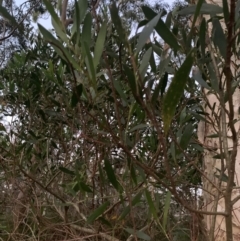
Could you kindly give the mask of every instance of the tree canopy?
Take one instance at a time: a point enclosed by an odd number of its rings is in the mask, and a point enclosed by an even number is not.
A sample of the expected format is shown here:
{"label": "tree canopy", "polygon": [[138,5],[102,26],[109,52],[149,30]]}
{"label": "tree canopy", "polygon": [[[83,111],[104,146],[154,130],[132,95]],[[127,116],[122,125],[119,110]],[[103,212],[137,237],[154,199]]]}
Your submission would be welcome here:
{"label": "tree canopy", "polygon": [[[0,44],[3,52],[0,71],[1,113],[0,141],[1,209],[0,239],[5,240],[128,240],[208,240],[203,215],[210,214],[202,208],[204,204],[202,199],[203,155],[204,151],[212,147],[205,146],[198,137],[198,127],[200,120],[215,125],[202,105],[207,95],[204,89],[231,102],[230,92],[238,87],[238,77],[230,83],[230,89],[225,90],[219,83],[215,66],[224,66],[227,74],[228,49],[229,41],[221,25],[223,16],[226,23],[231,16],[227,6],[221,7],[199,1],[195,6],[176,2],[171,10],[166,4],[152,4],[141,1],[126,0],[119,2],[78,0],[74,2],[45,0],[26,2],[27,11],[6,1],[0,6],[2,38]],[[38,24],[38,33],[31,28],[31,18],[36,19],[47,13],[51,18],[53,30]],[[229,183],[229,178],[221,168],[214,173],[221,182]],[[213,35],[210,40],[208,23],[212,23]],[[216,154],[215,159],[221,159],[224,151]],[[211,19],[200,18],[202,14],[210,15]],[[216,131],[210,138],[217,138],[220,134]],[[232,36],[234,42],[239,36]]]}

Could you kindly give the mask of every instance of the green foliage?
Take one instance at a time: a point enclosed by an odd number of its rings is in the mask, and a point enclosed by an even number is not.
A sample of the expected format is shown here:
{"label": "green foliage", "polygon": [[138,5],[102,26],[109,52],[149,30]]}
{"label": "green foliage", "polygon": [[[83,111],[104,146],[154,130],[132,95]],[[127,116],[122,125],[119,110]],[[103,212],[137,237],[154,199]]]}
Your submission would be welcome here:
{"label": "green foliage", "polygon": [[99,207],[88,217],[87,221],[88,223],[92,223],[96,218],[103,214],[103,213],[109,205],[109,202],[106,202]]}
{"label": "green foliage", "polygon": [[125,230],[129,233],[135,236],[136,234],[136,237],[140,238],[142,240],[150,241],[151,239],[151,237],[144,233],[145,232],[139,231],[137,229],[137,231],[131,228],[126,228]]}
{"label": "green foliage", "polygon": [[217,18],[214,18],[212,22],[213,23],[213,27],[212,34],[213,41],[215,45],[218,49],[221,55],[224,59],[226,58],[226,54],[227,46],[226,39],[223,30],[219,21]]}
{"label": "green foliage", "polygon": [[[155,27],[156,32],[158,33],[161,38],[175,50],[178,50],[180,46],[179,46],[177,41],[174,35],[173,34],[166,25],[160,18],[159,20]],[[152,19],[156,18],[156,13],[151,10],[146,6],[143,6],[142,9],[144,13],[146,18],[149,20],[153,21]],[[162,17],[164,12],[160,12],[162,13],[159,13],[160,17]]]}
{"label": "green foliage", "polygon": [[145,26],[140,35],[138,41],[137,50],[135,51],[139,52],[139,50],[141,50],[147,41],[149,39],[150,35],[158,22],[160,18],[161,14],[156,15],[150,22],[148,22]]}
{"label": "green foliage", "polygon": [[163,113],[164,127],[165,132],[168,132],[169,128],[175,112],[175,110],[181,98],[184,91],[185,85],[189,77],[190,72],[193,62],[193,51],[190,51],[184,62],[176,73],[174,77],[166,95],[164,99],[163,109]]}
{"label": "green foliage", "polygon": [[7,10],[5,7],[1,6],[0,7],[0,15],[9,21],[10,21],[13,26],[16,26],[17,24],[17,23],[16,19],[12,16],[11,15]]}
{"label": "green foliage", "polygon": [[[198,60],[195,55],[195,49],[200,48],[195,42],[195,36],[191,34],[191,41],[196,45],[190,52],[183,37],[185,27],[175,19],[175,15],[170,12],[165,23],[162,18],[167,12],[161,8],[158,13],[148,6],[138,6],[141,11],[143,30],[133,36],[129,35],[132,17],[126,18],[120,3],[107,6],[102,3],[96,11],[88,8],[87,1],[79,0],[74,3],[72,26],[65,26],[53,5],[48,1],[44,1],[46,9],[51,16],[54,32],[49,31],[39,24],[40,35],[31,39],[32,43],[29,47],[20,53],[16,53],[1,72],[1,80],[3,92],[2,114],[13,118],[10,128],[0,128],[2,155],[9,165],[1,166],[4,179],[0,184],[5,188],[8,181],[22,179],[21,184],[30,188],[23,190],[25,196],[31,196],[34,200],[21,200],[21,207],[28,206],[30,211],[24,214],[26,225],[14,227],[14,221],[9,221],[6,230],[14,230],[15,240],[23,240],[32,235],[32,229],[37,240],[61,240],[66,231],[62,228],[66,224],[69,239],[74,239],[77,235],[85,238],[90,237],[108,240],[113,237],[117,240],[126,240],[131,236],[144,240],[169,240],[171,235],[172,240],[190,236],[191,214],[178,200],[195,200],[195,187],[201,187],[200,162],[203,148],[196,140],[197,136],[196,130],[198,122],[206,119],[196,95],[200,97],[199,84],[211,91],[218,91],[214,79],[204,79],[201,74],[202,66],[207,63],[208,68],[212,68],[211,63],[204,58]],[[206,30],[206,23],[202,22],[200,39],[202,52],[205,51],[203,40]],[[197,83],[189,76],[193,63],[198,63],[200,72],[192,76]],[[223,47],[216,39],[215,44],[220,53]],[[216,23],[217,36],[222,33]],[[171,49],[164,48],[163,40]],[[20,215],[16,222],[23,223]],[[152,33],[158,34],[152,41]],[[11,201],[11,195],[7,194],[7,199]],[[183,209],[186,216],[180,216]],[[184,226],[178,225],[185,220]],[[9,214],[7,209],[5,217]]]}
{"label": "green foliage", "polygon": [[163,229],[166,230],[166,226],[168,218],[168,214],[169,210],[171,197],[171,194],[168,190],[166,197],[164,210],[163,217]]}

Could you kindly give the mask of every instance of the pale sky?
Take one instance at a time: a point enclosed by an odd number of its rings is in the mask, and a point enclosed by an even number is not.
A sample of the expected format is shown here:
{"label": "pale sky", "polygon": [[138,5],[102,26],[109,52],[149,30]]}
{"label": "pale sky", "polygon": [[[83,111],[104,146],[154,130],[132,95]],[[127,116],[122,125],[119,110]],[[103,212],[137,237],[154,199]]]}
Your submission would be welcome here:
{"label": "pale sky", "polygon": [[[48,19],[45,19],[39,18],[38,23],[39,23],[45,27],[46,29],[47,27],[47,29],[52,27],[51,22],[51,20],[50,15]],[[28,0],[15,0],[16,5],[20,5]],[[37,23],[33,23],[33,25],[37,30]]]}

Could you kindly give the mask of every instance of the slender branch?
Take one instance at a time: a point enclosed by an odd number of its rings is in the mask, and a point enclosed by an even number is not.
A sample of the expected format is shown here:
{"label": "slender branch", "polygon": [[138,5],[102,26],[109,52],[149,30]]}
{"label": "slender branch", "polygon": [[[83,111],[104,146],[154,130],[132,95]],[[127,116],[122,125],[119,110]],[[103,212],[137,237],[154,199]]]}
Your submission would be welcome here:
{"label": "slender branch", "polygon": [[240,195],[238,195],[238,196],[234,198],[231,202],[232,202],[232,206],[233,205],[239,200],[240,200]]}
{"label": "slender branch", "polygon": [[229,125],[232,135],[233,149],[229,159],[227,161],[228,178],[226,190],[225,195],[225,211],[229,214],[225,217],[226,227],[226,241],[233,241],[232,209],[233,207],[231,199],[232,197],[232,191],[234,184],[235,168],[235,164],[237,152],[237,143],[238,145],[237,135],[233,120],[234,120],[234,110],[232,92],[232,88],[231,88],[233,77],[231,68],[232,46],[232,40],[234,36],[235,11],[236,4],[234,0],[230,0],[230,12],[229,21],[227,24],[228,33],[227,38],[227,48],[225,64],[223,70],[223,72],[226,78],[226,88],[228,96],[229,112]]}
{"label": "slender branch", "polygon": [[70,227],[74,228],[74,229],[79,231],[82,232],[88,233],[91,234],[95,234],[96,236],[100,236],[109,241],[120,241],[120,240],[112,236],[105,233],[96,231],[96,230],[83,227],[77,226],[79,225],[71,224],[70,223]]}
{"label": "slender branch", "polygon": [[[106,125],[104,129],[110,133],[112,137],[112,141],[116,144],[117,147],[122,148],[126,155],[130,157],[136,165],[142,168],[146,174],[152,177],[156,180],[165,188],[171,192],[175,199],[177,201],[185,208],[189,211],[191,212],[208,215],[221,215],[225,216],[228,214],[225,212],[214,212],[201,210],[197,210],[189,206],[189,203],[185,203],[182,199],[178,194],[176,190],[173,189],[167,184],[156,174],[155,170],[144,164],[136,159],[131,152],[127,146],[126,146],[122,143],[120,143],[118,137],[114,134],[112,129],[107,125]],[[97,117],[93,115],[89,112],[85,112],[95,121],[100,125],[102,124]],[[151,116],[148,109],[145,110],[144,105],[143,106],[144,110]],[[81,106],[85,109],[87,107]]]}
{"label": "slender branch", "polygon": [[62,8],[61,17],[62,24],[65,25],[66,21],[66,14],[67,10],[68,0],[63,0]]}
{"label": "slender branch", "polygon": [[17,24],[13,29],[7,36],[0,38],[0,43],[5,40],[11,37],[17,29],[19,26],[20,28],[20,26],[26,18],[30,12],[34,9],[36,5],[35,5],[31,7],[27,12],[19,23],[17,23]]}
{"label": "slender branch", "polygon": [[66,20],[64,24],[67,29],[68,25],[73,24],[73,20],[74,19],[70,18]]}
{"label": "slender branch", "polygon": [[99,4],[101,0],[97,0],[93,7],[94,12],[96,9],[97,9]]}
{"label": "slender branch", "polygon": [[141,162],[136,159],[128,149],[127,147],[118,142],[118,146],[123,149],[128,156],[133,160],[133,162],[144,170],[146,174],[148,174],[156,180],[165,188],[171,192],[175,199],[175,200],[179,202],[183,207],[192,212],[204,214],[209,215],[221,215],[225,216],[228,214],[225,212],[214,212],[199,210],[194,209],[189,206],[189,203],[185,203],[182,199],[178,194],[175,188],[173,188],[169,187],[169,185],[163,182],[161,178],[158,177],[158,176],[153,169],[152,169],[147,165],[145,165]]}
{"label": "slender branch", "polygon": [[57,194],[55,193],[51,190],[49,188],[45,188],[43,184],[42,184],[37,180],[30,174],[29,174],[25,171],[19,166],[20,171],[27,177],[29,178],[37,184],[44,190],[51,194],[58,199],[64,203],[66,203],[66,201],[61,197]]}

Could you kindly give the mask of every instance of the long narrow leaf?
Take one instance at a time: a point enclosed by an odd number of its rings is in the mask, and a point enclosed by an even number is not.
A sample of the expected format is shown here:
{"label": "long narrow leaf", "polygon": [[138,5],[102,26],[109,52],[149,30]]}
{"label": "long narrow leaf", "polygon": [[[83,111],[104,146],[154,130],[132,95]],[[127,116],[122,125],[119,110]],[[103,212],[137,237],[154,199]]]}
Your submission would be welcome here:
{"label": "long narrow leaf", "polygon": [[171,197],[171,193],[169,190],[166,195],[165,203],[164,207],[163,220],[163,229],[166,230],[166,226],[168,217],[168,214],[170,206]]}
{"label": "long narrow leaf", "polygon": [[79,0],[75,2],[74,20],[71,32],[73,36],[75,32],[77,35],[77,43],[79,42],[80,30],[80,25],[84,19],[85,18],[88,6],[88,4],[87,0]]}
{"label": "long narrow leaf", "polygon": [[213,24],[212,35],[213,41],[216,47],[218,47],[220,53],[225,60],[226,55],[227,45],[227,43],[223,29],[219,21],[219,19],[215,18],[214,17],[212,22]]}
{"label": "long narrow leaf", "polygon": [[229,18],[230,13],[229,12],[228,1],[226,0],[222,0],[223,6],[223,12],[226,26],[228,24]]}
{"label": "long narrow leaf", "polygon": [[192,70],[192,75],[193,79],[197,81],[201,86],[209,90],[211,89],[209,85],[207,83],[202,77],[202,73],[200,71],[198,67],[194,67],[193,72]]}
{"label": "long narrow leaf", "polygon": [[156,208],[150,194],[148,190],[145,190],[145,193],[146,197],[149,207],[149,209],[151,213],[156,220],[158,219]]}
{"label": "long narrow leaf", "polygon": [[189,123],[186,127],[183,133],[182,134],[180,141],[180,147],[184,150],[186,149],[191,139],[192,133],[195,127],[191,124],[193,123]]}
{"label": "long narrow leaf", "polygon": [[199,39],[201,47],[202,56],[206,55],[205,54],[206,44],[206,21],[204,17],[201,22],[199,35]]}
{"label": "long narrow leaf", "polygon": [[154,11],[149,7],[145,5],[144,5],[141,7],[144,14],[147,19],[150,20],[152,19],[159,14],[160,14],[160,16],[161,18],[167,14],[166,10],[164,9],[161,10],[160,13],[157,13]]}
{"label": "long narrow leaf", "polygon": [[150,60],[152,53],[152,48],[149,48],[144,55],[140,66],[139,68],[139,72],[142,80],[144,80],[145,75],[150,62]]}
{"label": "long narrow leaf", "polygon": [[101,58],[104,47],[105,40],[107,29],[107,25],[105,21],[102,25],[97,38],[96,45],[95,43],[94,56],[93,63],[95,71],[96,71],[97,65],[99,64],[100,58]]}
{"label": "long narrow leaf", "polygon": [[106,202],[99,207],[95,210],[94,211],[87,219],[87,223],[91,224],[92,223],[97,219],[95,218],[97,218],[102,215],[109,205],[110,202],[108,201]]}
{"label": "long narrow leaf", "polygon": [[141,201],[142,193],[143,192],[141,192],[137,194],[133,199],[131,203],[131,205],[129,205],[122,210],[124,211],[122,211],[120,216],[119,219],[120,220],[124,219],[129,213],[131,209],[131,207],[133,207],[138,203]]}
{"label": "long narrow leaf", "polygon": [[16,26],[17,24],[17,23],[15,19],[12,15],[9,14],[8,10],[4,7],[0,5],[0,15],[11,22],[12,24]]}
{"label": "long narrow leaf", "polygon": [[50,19],[52,20],[52,24],[55,30],[57,35],[61,38],[61,40],[67,43],[68,42],[68,38],[66,34],[55,20],[54,18]]}
{"label": "long narrow leaf", "polygon": [[107,174],[108,178],[110,182],[114,187],[115,189],[119,191],[120,187],[120,186],[115,175],[114,169],[112,167],[110,163],[106,158],[104,161],[105,166],[105,170]]}
{"label": "long narrow leaf", "polygon": [[120,19],[117,7],[115,2],[113,2],[110,7],[109,9],[110,9],[111,18],[117,31],[120,38],[123,42],[126,42],[126,34],[122,25],[121,19]]}
{"label": "long narrow leaf", "polygon": [[[159,20],[155,28],[155,29],[162,39],[167,43],[175,50],[179,49],[180,47],[178,43],[176,38],[165,23],[160,19]],[[143,10],[145,16],[150,20],[152,19],[156,16],[152,10],[150,12],[149,7],[145,6],[142,6],[142,10]],[[164,12],[163,10],[160,14],[160,17],[163,16]]]}
{"label": "long narrow leaf", "polygon": [[157,32],[167,44],[175,50],[177,50],[181,47],[178,44],[177,40],[176,38],[166,25],[161,19],[160,19],[156,27],[155,28],[155,29]]}
{"label": "long narrow leaf", "polygon": [[84,19],[84,18],[86,15],[88,7],[88,1],[86,0],[79,0],[78,2],[78,6],[80,14],[79,20],[80,24],[81,24]]}
{"label": "long narrow leaf", "polygon": [[142,240],[150,241],[151,239],[151,237],[150,236],[146,234],[142,231],[135,230],[131,228],[125,228],[125,230],[129,233],[133,235],[135,235]]}
{"label": "long narrow leaf", "polygon": [[90,13],[88,13],[85,18],[84,20],[82,32],[82,36],[83,42],[85,42],[88,46],[89,47],[90,47],[91,39],[91,34],[92,22],[92,18]]}
{"label": "long narrow leaf", "polygon": [[191,50],[190,52],[182,65],[176,73],[168,90],[164,99],[163,108],[163,116],[164,128],[165,132],[168,132],[169,128],[177,106],[182,95],[184,91],[185,86],[189,77],[190,72],[193,62],[193,53]]}
{"label": "long narrow leaf", "polygon": [[96,90],[96,79],[95,70],[94,68],[92,55],[91,55],[88,44],[84,41],[84,45],[86,57],[86,60],[85,60],[87,67],[89,75],[90,73],[90,79],[91,77],[92,84],[95,90]]}
{"label": "long narrow leaf", "polygon": [[59,55],[60,56],[68,62],[73,65],[73,67],[77,70],[79,70],[80,66],[78,64],[65,47],[47,30],[40,24],[38,24],[39,29],[43,36],[45,40],[52,44],[53,47]]}
{"label": "long narrow leaf", "polygon": [[155,27],[159,20],[161,15],[159,14],[156,16],[146,25],[145,26],[141,33],[139,37],[138,44],[136,50],[136,52],[139,52],[140,51],[147,41],[149,39],[150,35]]}
{"label": "long narrow leaf", "polygon": [[[203,4],[204,0],[198,0],[196,6],[196,8],[193,19],[191,26],[192,24],[191,28],[190,33],[192,33],[195,26],[195,24],[200,12],[202,4]],[[191,41],[192,36],[191,36],[192,34],[189,35],[189,40]]]}
{"label": "long narrow leaf", "polygon": [[[222,7],[218,6],[219,5],[211,4],[203,3],[201,7],[200,12],[202,14],[221,14],[223,11]],[[197,6],[198,5],[191,5],[193,6],[189,6],[183,9],[178,12],[179,15],[190,15],[195,13]]]}
{"label": "long narrow leaf", "polygon": [[118,79],[113,79],[113,83],[114,87],[120,96],[125,102],[126,103],[128,103],[127,96],[124,92],[120,82],[120,81],[119,77]]}
{"label": "long narrow leaf", "polygon": [[51,16],[54,20],[56,23],[57,25],[58,23],[59,27],[63,27],[63,23],[61,23],[61,22],[52,5],[50,1],[48,0],[43,0],[44,3],[47,9]]}
{"label": "long narrow leaf", "polygon": [[38,24],[39,29],[45,40],[53,44],[54,49],[55,49],[58,54],[59,55],[66,60],[66,59],[63,55],[63,51],[61,51],[62,47],[62,44],[47,30],[40,24]]}
{"label": "long narrow leaf", "polygon": [[71,30],[72,36],[75,33],[77,33],[77,40],[78,38],[77,42],[78,42],[80,33],[79,28],[80,30],[80,13],[78,5],[78,4],[75,0],[74,13],[74,20]]}

